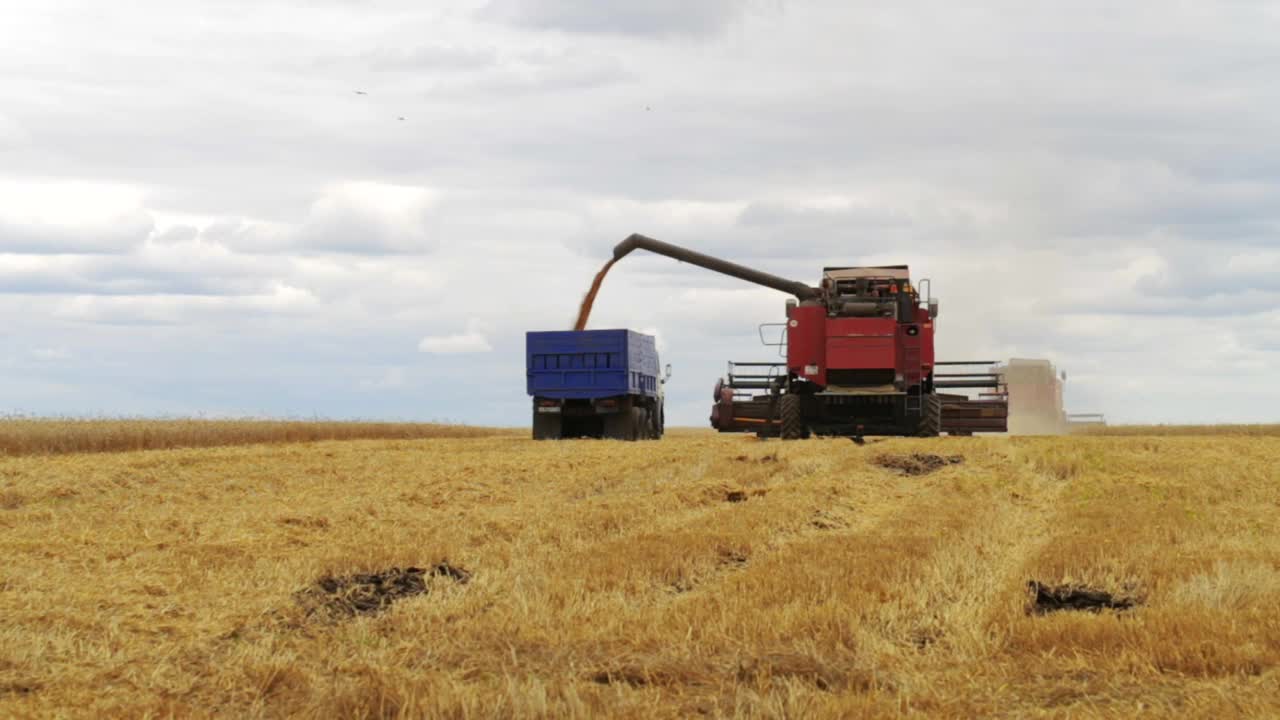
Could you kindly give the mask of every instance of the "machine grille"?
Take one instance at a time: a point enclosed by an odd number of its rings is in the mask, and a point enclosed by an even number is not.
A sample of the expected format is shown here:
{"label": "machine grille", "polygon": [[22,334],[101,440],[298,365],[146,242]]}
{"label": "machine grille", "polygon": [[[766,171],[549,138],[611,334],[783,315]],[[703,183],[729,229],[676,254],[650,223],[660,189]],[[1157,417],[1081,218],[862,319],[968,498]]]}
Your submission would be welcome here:
{"label": "machine grille", "polygon": [[860,387],[892,385],[895,380],[895,369],[829,369],[827,373],[827,384],[832,386],[849,387]]}

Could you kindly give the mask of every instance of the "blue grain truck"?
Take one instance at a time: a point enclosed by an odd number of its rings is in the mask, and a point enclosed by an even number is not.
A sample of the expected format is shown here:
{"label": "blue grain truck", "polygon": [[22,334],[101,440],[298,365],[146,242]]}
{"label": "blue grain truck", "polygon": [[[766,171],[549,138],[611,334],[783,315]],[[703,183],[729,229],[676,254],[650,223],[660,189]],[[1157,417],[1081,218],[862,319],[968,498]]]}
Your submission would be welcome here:
{"label": "blue grain truck", "polygon": [[610,329],[575,331],[533,331],[526,334],[527,393],[532,397],[532,436],[536,440],[589,437],[635,440],[660,438],[664,431],[663,387],[671,369],[662,376],[654,337],[630,330]]}

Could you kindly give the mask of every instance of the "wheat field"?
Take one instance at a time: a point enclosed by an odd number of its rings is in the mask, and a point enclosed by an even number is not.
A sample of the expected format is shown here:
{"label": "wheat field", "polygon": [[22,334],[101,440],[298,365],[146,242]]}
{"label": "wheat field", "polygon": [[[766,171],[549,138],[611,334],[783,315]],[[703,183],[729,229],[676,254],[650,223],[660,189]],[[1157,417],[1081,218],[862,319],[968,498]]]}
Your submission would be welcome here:
{"label": "wheat field", "polygon": [[[345,441],[0,458],[0,716],[25,717],[852,717],[1280,717],[1280,435],[891,439],[865,444],[819,439],[788,443],[684,430],[657,442],[578,441],[535,443],[522,436]],[[1050,611],[1037,604],[1030,582],[1106,593],[1130,608]]]}
{"label": "wheat field", "polygon": [[224,419],[218,420],[196,419],[96,419],[24,418],[0,418],[0,455],[41,455],[227,446],[260,443],[285,443],[328,440],[457,438],[517,434],[516,430],[476,427],[458,424],[434,423]]}

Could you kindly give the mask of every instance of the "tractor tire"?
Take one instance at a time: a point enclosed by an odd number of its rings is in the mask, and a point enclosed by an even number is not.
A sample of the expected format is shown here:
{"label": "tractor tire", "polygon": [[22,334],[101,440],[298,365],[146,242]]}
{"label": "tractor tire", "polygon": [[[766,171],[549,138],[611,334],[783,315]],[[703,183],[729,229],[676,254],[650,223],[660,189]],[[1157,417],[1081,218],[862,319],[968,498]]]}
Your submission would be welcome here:
{"label": "tractor tire", "polygon": [[935,393],[925,396],[922,406],[922,415],[919,423],[917,437],[937,437],[941,434],[942,426],[941,416],[942,406],[941,400]]}
{"label": "tractor tire", "polygon": [[785,394],[780,397],[778,402],[780,425],[780,437],[784,440],[795,440],[802,439],[808,436],[808,430],[804,423],[800,396],[792,394]]}
{"label": "tractor tire", "polygon": [[532,427],[532,440],[551,440],[562,439],[562,419],[560,414],[538,413],[535,407],[533,412]]}

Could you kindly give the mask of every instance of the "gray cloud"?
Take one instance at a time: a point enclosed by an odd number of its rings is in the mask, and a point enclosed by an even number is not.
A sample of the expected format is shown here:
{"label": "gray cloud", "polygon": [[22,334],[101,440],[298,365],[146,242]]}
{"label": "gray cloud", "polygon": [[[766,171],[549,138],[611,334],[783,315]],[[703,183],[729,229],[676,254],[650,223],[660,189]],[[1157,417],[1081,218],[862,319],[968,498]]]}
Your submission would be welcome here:
{"label": "gray cloud", "polygon": [[445,45],[422,44],[410,47],[382,48],[368,52],[359,58],[371,69],[379,71],[411,71],[432,70],[463,71],[491,67],[497,63],[498,57],[495,49],[486,47],[476,48]]}
{"label": "gray cloud", "polygon": [[145,241],[154,229],[153,219],[144,212],[133,212],[85,226],[60,226],[56,224],[7,222],[0,216],[0,252],[29,254],[36,255],[66,253],[115,253],[127,251]]}
{"label": "gray cloud", "polygon": [[636,3],[611,3],[588,0],[494,0],[482,11],[482,16],[531,28],[564,30],[569,32],[612,33],[631,35],[707,34],[722,29],[743,13],[749,4],[748,0],[703,0],[693,3],[676,0],[652,0]]}

